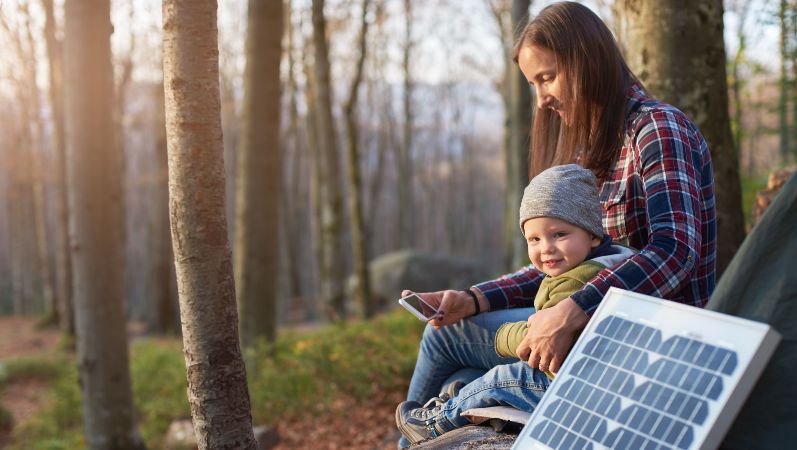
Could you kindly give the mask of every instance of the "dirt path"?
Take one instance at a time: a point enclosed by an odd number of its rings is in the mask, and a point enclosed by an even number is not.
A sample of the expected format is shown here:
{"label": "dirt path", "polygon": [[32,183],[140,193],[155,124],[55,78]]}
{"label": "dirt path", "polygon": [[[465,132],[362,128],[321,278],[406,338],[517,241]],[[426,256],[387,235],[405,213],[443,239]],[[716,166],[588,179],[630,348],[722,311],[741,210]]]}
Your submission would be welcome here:
{"label": "dirt path", "polygon": [[36,328],[37,318],[17,317],[0,317],[0,361],[13,357],[30,356],[51,350],[57,342],[60,335],[56,329],[52,328],[42,330]]}

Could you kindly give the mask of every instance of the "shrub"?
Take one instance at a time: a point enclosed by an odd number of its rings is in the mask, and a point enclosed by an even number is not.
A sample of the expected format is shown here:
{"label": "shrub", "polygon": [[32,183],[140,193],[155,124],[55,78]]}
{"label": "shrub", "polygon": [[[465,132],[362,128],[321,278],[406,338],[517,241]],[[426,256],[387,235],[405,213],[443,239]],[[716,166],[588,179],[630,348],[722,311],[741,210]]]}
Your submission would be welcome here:
{"label": "shrub", "polygon": [[[282,418],[297,418],[311,411],[322,412],[343,398],[361,400],[406,389],[414,364],[423,324],[404,311],[396,311],[370,321],[326,326],[311,332],[283,332],[274,344],[261,343],[245,353],[253,417],[256,424],[274,424]],[[131,349],[131,376],[139,430],[148,448],[161,448],[165,433],[171,421],[191,415],[186,395],[186,378],[181,343],[178,339],[146,339],[136,342]],[[12,362],[0,367],[0,388],[10,377],[45,376],[52,381],[49,397],[53,400],[37,417],[14,430],[14,443],[9,449],[55,450],[84,448],[80,394],[76,364],[63,356],[55,363],[37,359]]]}

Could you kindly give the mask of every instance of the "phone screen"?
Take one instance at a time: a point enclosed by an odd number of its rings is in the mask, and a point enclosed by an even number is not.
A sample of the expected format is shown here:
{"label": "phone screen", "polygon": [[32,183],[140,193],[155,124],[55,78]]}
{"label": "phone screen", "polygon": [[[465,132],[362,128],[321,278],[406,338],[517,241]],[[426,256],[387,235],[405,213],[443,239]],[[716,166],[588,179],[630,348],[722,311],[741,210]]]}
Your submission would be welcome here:
{"label": "phone screen", "polygon": [[416,294],[411,294],[398,300],[398,302],[409,311],[421,320],[428,321],[432,319],[437,312],[435,308],[425,302],[421,297]]}

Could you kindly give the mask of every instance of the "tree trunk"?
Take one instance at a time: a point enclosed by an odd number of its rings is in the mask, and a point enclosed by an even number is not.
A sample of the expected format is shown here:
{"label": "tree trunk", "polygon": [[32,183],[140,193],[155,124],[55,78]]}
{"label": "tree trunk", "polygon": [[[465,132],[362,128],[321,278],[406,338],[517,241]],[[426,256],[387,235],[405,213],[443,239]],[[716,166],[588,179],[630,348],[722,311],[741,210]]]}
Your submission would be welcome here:
{"label": "tree trunk", "polygon": [[[790,19],[789,34],[791,47],[788,52],[790,61],[792,79],[787,84],[789,91],[789,98],[792,110],[791,121],[787,129],[791,136],[790,142],[797,142],[797,46],[797,4],[793,1],[788,7]],[[787,163],[797,159],[797,146],[792,144],[784,162]]]}
{"label": "tree trunk", "polygon": [[[12,44],[18,63],[22,68],[22,79],[17,80],[18,114],[19,120],[14,122],[12,139],[15,152],[11,161],[12,170],[10,183],[11,205],[11,232],[13,237],[11,250],[12,264],[13,310],[15,314],[40,313],[42,309],[39,301],[46,292],[41,289],[44,279],[43,274],[41,236],[43,221],[42,191],[37,189],[38,182],[37,157],[34,153],[36,146],[36,133],[39,114],[36,80],[34,73],[32,40],[28,27],[20,26],[12,30],[6,18],[0,18],[0,25]],[[29,16],[27,4],[21,4],[15,12],[28,18],[24,22],[29,23]]]}
{"label": "tree trunk", "polygon": [[157,86],[154,96],[158,115],[153,133],[156,138],[154,171],[155,175],[150,197],[152,202],[149,220],[151,249],[149,256],[152,260],[150,271],[148,297],[150,302],[147,313],[148,321],[148,331],[163,334],[175,334],[179,333],[177,296],[175,286],[174,258],[172,249],[169,223],[168,186],[168,162],[165,120],[165,106],[163,83]]}
{"label": "tree trunk", "polygon": [[314,66],[316,86],[315,117],[318,131],[317,138],[319,157],[323,158],[322,177],[322,228],[321,245],[322,249],[321,276],[322,296],[329,316],[333,319],[345,319],[345,308],[343,284],[344,273],[342,235],[342,227],[343,201],[341,192],[340,155],[332,108],[332,91],[330,77],[330,67],[326,37],[326,20],[324,16],[324,0],[312,0],[313,38],[315,56]]}
{"label": "tree trunk", "polygon": [[369,0],[364,0],[362,8],[361,32],[359,38],[359,54],[356,65],[354,77],[349,90],[349,97],[344,108],[346,123],[348,146],[348,182],[349,215],[351,228],[352,251],[354,264],[355,286],[354,293],[355,301],[359,306],[363,318],[370,318],[374,313],[374,306],[371,300],[370,276],[367,259],[367,239],[362,210],[362,182],[359,168],[360,162],[358,144],[359,131],[357,125],[356,112],[359,88],[361,83],[364,64],[366,58],[368,23],[367,17]]}
{"label": "tree trunk", "polygon": [[[307,106],[305,130],[311,167],[310,188],[310,193],[312,221],[312,235],[314,239],[313,253],[318,264],[316,266],[319,272],[319,281],[318,286],[322,296],[327,289],[327,281],[323,273],[324,267],[323,224],[323,188],[322,184],[323,172],[323,166],[317,122],[318,110],[316,106],[315,74],[309,58],[310,49],[304,51],[303,68],[306,79],[305,100]],[[306,320],[315,319],[318,313],[318,301],[308,304],[306,311]],[[325,296],[321,301],[326,301]]]}
{"label": "tree trunk", "polygon": [[33,196],[30,177],[30,150],[28,140],[28,108],[24,99],[21,103],[19,123],[15,123],[11,128],[13,134],[11,148],[15,150],[10,159],[9,168],[8,192],[9,204],[9,230],[11,238],[10,249],[12,296],[12,314],[19,315],[34,312],[31,304],[34,297],[34,288],[36,275],[35,242],[33,231],[30,225],[34,221],[33,214]]}
{"label": "tree trunk", "polygon": [[83,417],[88,447],[95,449],[134,449],[143,447],[136,431],[128,364],[128,352],[123,304],[123,253],[119,173],[119,155],[114,138],[112,117],[113,83],[110,40],[112,29],[110,21],[110,2],[106,0],[67,0],[65,4],[66,36],[65,55],[66,113],[70,221],[75,281],[74,285],[78,357],[83,400]]}
{"label": "tree trunk", "polygon": [[402,98],[404,117],[402,129],[402,141],[399,149],[397,190],[398,196],[398,204],[399,244],[400,248],[409,248],[413,246],[414,222],[415,214],[414,207],[414,188],[415,184],[412,167],[412,156],[413,120],[412,101],[413,85],[410,62],[413,44],[412,39],[412,10],[410,0],[404,0],[405,14],[405,39],[403,51],[403,70],[404,80]]}
{"label": "tree trunk", "polygon": [[189,402],[199,449],[256,449],[257,445],[253,434],[249,397],[238,335],[234,280],[225,212],[225,190],[218,57],[217,4],[215,0],[165,0],[163,4],[163,35],[164,79],[170,196],[170,218],[180,305]]}
{"label": "tree trunk", "polygon": [[302,186],[306,178],[303,174],[308,173],[307,166],[303,164],[305,152],[299,134],[300,118],[297,97],[299,93],[295,75],[296,63],[294,52],[294,32],[296,28],[292,22],[291,4],[287,1],[284,12],[285,18],[287,49],[287,71],[288,77],[285,89],[288,97],[288,127],[285,140],[280,143],[285,155],[283,169],[286,175],[283,179],[284,185],[284,193],[281,197],[283,242],[286,247],[286,257],[288,269],[288,295],[286,309],[290,311],[299,311],[307,306],[303,292],[304,254],[303,250],[306,249],[306,229],[303,225],[307,222],[309,203],[303,193]]}
{"label": "tree trunk", "polygon": [[513,270],[527,263],[525,242],[518,230],[518,212],[522,193],[529,180],[528,159],[530,145],[531,93],[526,79],[512,60],[512,51],[515,39],[514,33],[520,31],[527,20],[530,0],[512,0],[510,5],[506,2],[499,5],[490,3],[498,26],[504,52],[505,70],[502,86],[502,97],[504,105],[505,123],[504,151],[506,174],[505,209],[504,214],[504,270]]}
{"label": "tree trunk", "polygon": [[277,284],[279,256],[278,240],[280,216],[281,164],[279,143],[280,125],[280,69],[283,14],[281,0],[249,0],[243,109],[243,124],[238,162],[235,250],[235,265],[241,340],[244,347],[253,346],[260,337],[272,342],[276,338]]}
{"label": "tree trunk", "polygon": [[72,267],[69,246],[68,224],[69,220],[66,179],[66,143],[64,115],[63,66],[63,55],[62,42],[56,38],[56,26],[53,4],[53,0],[43,0],[45,12],[45,33],[47,53],[49,62],[50,101],[53,113],[54,131],[54,158],[53,165],[54,171],[55,201],[56,218],[55,222],[56,230],[55,248],[56,252],[55,281],[55,294],[59,319],[59,326],[62,332],[68,336],[74,336],[75,329],[72,293]]}
{"label": "tree trunk", "polygon": [[714,166],[718,229],[717,266],[718,279],[744,239],[744,222],[741,204],[741,191],[737,155],[730,129],[723,29],[723,12],[722,1],[693,2],[686,0],[642,0],[624,2],[628,21],[628,64],[653,95],[681,109],[695,121],[709,145]]}
{"label": "tree trunk", "polygon": [[787,161],[790,153],[790,137],[788,119],[789,77],[787,69],[787,62],[789,58],[788,38],[789,30],[787,15],[788,7],[788,0],[781,0],[779,12],[780,34],[780,58],[779,101],[778,103],[780,156],[782,161]]}
{"label": "tree trunk", "polygon": [[740,67],[744,60],[744,55],[746,48],[746,37],[744,28],[750,3],[744,3],[738,12],[738,22],[736,35],[738,39],[738,47],[731,66],[732,83],[731,87],[733,107],[733,121],[732,126],[734,142],[739,156],[744,155],[743,146],[743,105],[741,96],[742,90],[742,83],[740,71]]}
{"label": "tree trunk", "polygon": [[33,202],[37,256],[40,278],[41,290],[47,321],[51,323],[58,323],[58,310],[55,301],[52,269],[50,263],[50,242],[47,228],[45,196],[44,188],[45,160],[43,153],[45,138],[44,122],[41,116],[41,111],[39,91],[37,83],[38,75],[38,65],[37,58],[33,56],[35,44],[30,26],[30,16],[28,6],[26,3],[22,8],[25,16],[25,29],[27,44],[30,54],[27,61],[32,130],[29,126],[30,134],[31,177],[33,192]]}

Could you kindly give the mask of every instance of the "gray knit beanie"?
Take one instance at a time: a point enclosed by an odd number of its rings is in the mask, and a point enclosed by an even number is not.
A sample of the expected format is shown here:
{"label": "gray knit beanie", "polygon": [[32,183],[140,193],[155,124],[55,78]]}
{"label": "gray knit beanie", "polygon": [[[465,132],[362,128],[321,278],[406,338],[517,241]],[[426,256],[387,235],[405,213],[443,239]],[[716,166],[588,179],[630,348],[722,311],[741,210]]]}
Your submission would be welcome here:
{"label": "gray knit beanie", "polygon": [[598,237],[602,237],[604,233],[602,226],[601,208],[598,196],[597,181],[592,172],[575,164],[555,166],[545,170],[532,179],[525,189],[519,210],[521,233],[525,221],[538,217],[552,217],[560,219],[580,227]]}

